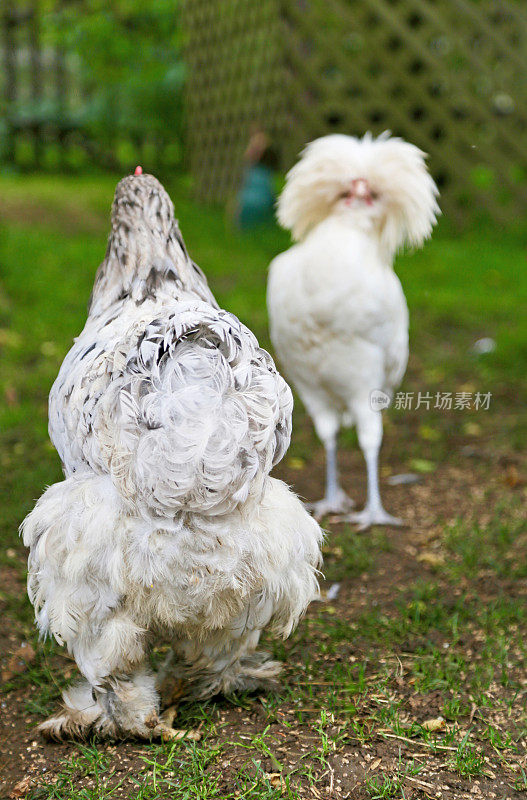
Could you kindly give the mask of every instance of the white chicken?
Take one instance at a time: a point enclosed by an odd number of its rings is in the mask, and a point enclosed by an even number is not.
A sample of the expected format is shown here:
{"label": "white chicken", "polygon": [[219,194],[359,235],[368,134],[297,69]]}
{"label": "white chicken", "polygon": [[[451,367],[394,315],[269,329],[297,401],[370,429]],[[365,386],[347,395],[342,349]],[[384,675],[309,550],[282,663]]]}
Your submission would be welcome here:
{"label": "white chicken", "polygon": [[186,694],[199,698],[267,683],[277,674],[281,666],[256,650],[261,630],[269,624],[274,632],[287,637],[316,593],[322,531],[284,483],[268,476],[273,465],[281,459],[290,441],[292,393],[250,331],[235,316],[219,309],[199,268],[189,259],[167,193],[153,176],[138,174],[122,179],[116,190],[107,255],[97,274],[86,325],[66,357],[50,395],[50,436],[64,464],[65,480],[48,488],[22,525],[24,543],[30,547],[28,589],[42,635],[51,634],[73,654],[84,680],[64,692],[64,709],[39,726],[44,735],[55,738],[94,733],[104,736],[173,737],[172,716],[161,715],[156,679],[145,664],[150,634],[157,629],[167,631],[175,643],[169,663],[172,675],[186,680]]}
{"label": "white chicken", "polygon": [[423,153],[415,146],[386,134],[374,139],[368,134],[361,139],[342,135],[328,135],[309,144],[296,165],[290,170],[278,204],[278,220],[298,242],[271,262],[267,296],[272,341],[280,362],[311,416],[326,453],[326,490],[324,499],[314,504],[315,516],[319,519],[329,512],[346,514],[353,505],[339,483],[337,464],[337,435],[341,425],[355,425],[367,468],[367,499],[364,509],[345,518],[362,526],[402,523],[384,510],[379,492],[378,457],[382,439],[382,415],[371,394],[379,390],[390,398],[405,373],[408,355],[408,311],[402,287],[393,269],[394,255],[403,244],[420,245],[430,234],[438,213],[436,185],[426,169]]}

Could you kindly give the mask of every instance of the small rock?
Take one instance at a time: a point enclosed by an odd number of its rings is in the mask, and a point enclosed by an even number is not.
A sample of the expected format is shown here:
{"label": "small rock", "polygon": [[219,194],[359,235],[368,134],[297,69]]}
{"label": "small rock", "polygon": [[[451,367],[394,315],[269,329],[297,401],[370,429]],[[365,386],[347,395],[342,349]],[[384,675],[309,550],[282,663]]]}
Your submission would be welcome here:
{"label": "small rock", "polygon": [[392,475],[387,479],[387,483],[392,486],[403,485],[410,485],[415,484],[422,481],[421,476],[415,473],[402,473],[400,474]]}
{"label": "small rock", "polygon": [[484,337],[475,341],[472,347],[472,351],[478,355],[482,355],[490,353],[495,351],[497,346],[495,340],[490,337]]}

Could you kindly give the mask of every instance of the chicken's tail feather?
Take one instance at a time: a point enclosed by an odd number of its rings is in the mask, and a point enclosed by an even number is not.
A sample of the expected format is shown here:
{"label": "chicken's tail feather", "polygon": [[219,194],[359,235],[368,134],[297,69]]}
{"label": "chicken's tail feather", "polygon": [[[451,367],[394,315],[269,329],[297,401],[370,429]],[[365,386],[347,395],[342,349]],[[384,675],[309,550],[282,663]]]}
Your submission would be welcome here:
{"label": "chicken's tail feather", "polygon": [[283,455],[289,443],[292,403],[291,391],[277,372],[270,356],[260,348],[254,337],[233,315],[204,306],[189,305],[188,309],[180,308],[177,316],[154,320],[147,328],[138,346],[137,354],[129,363],[130,382],[120,390],[111,417],[117,423],[120,442],[113,452],[110,466],[114,480],[123,494],[149,513],[170,517],[179,510],[211,515],[226,513],[245,500],[255,480],[263,478]]}

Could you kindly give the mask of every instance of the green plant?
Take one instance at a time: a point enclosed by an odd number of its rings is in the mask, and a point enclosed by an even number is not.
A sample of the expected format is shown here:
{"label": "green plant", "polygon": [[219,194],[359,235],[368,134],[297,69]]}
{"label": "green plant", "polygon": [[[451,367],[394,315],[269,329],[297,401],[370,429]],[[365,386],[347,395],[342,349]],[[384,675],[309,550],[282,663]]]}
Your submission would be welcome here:
{"label": "green plant", "polygon": [[454,769],[462,776],[470,778],[482,774],[485,761],[482,753],[473,745],[469,743],[470,730],[464,737],[457,749],[452,759],[451,764]]}
{"label": "green plant", "polygon": [[85,0],[81,6],[74,4],[61,4],[58,9],[50,10],[44,19],[44,30],[48,38],[57,43],[76,60],[79,81],[83,88],[84,101],[73,112],[77,124],[96,141],[113,154],[115,162],[131,163],[138,158],[138,146],[146,144],[149,163],[156,164],[162,151],[164,164],[176,164],[180,161],[183,117],[182,100],[184,68],[180,53],[177,3],[172,0],[121,0],[107,4],[101,0]]}

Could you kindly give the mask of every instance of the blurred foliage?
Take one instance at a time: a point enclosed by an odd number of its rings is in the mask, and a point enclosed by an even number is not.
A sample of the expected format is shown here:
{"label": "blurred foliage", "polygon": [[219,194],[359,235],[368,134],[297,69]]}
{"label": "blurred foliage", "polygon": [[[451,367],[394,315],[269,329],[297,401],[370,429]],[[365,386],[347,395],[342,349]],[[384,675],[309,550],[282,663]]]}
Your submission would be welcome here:
{"label": "blurred foliage", "polygon": [[[143,156],[152,166],[177,164],[181,161],[184,69],[180,54],[177,0],[83,0],[79,2],[56,2],[40,0],[38,7],[42,90],[37,94],[22,90],[11,115],[16,130],[25,131],[39,126],[48,132],[48,139],[55,139],[57,130],[61,136],[73,136],[90,155],[101,156],[101,163],[118,168]],[[21,73],[20,81],[31,81],[31,75]],[[62,64],[63,76],[58,75],[57,57]]]}
{"label": "blurred foliage", "polygon": [[124,0],[108,3],[103,0],[84,0],[83,4],[66,6],[60,12],[50,15],[54,32],[67,51],[74,52],[80,60],[83,82],[91,98],[85,108],[86,120],[95,134],[111,141],[115,130],[143,139],[151,136],[161,141],[168,135],[172,137],[181,133],[183,66],[179,57],[176,3],[172,0]]}

